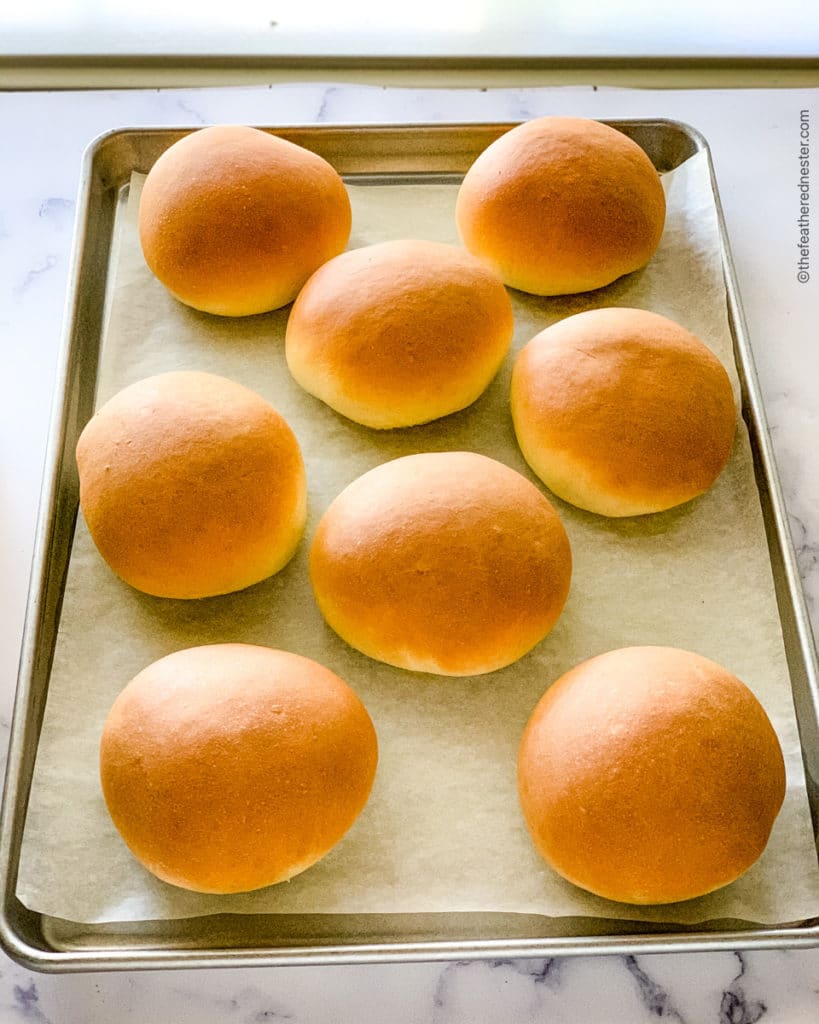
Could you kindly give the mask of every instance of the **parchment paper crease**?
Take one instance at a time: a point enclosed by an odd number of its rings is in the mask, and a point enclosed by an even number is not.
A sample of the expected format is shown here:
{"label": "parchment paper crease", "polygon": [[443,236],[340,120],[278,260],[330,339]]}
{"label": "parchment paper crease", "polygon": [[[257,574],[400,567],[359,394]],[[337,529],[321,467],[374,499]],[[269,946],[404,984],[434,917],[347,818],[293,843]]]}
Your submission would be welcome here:
{"label": "parchment paper crease", "polygon": [[[290,421],[302,445],[308,472],[310,511],[305,543],[282,573],[244,593],[198,602],[177,602],[144,597],[115,578],[95,552],[81,519],[78,523],[20,864],[18,894],[27,907],[81,922],[188,917],[218,912],[355,913],[490,911],[609,917],[687,923],[726,917],[766,923],[799,920],[819,913],[819,879],[784,652],[746,431],[741,419],[730,464],[710,494],[669,513],[621,521],[605,520],[555,501],[570,536],[576,566],[568,605],[554,632],[520,663],[488,676],[456,680],[405,673],[371,661],[346,647],[324,624],[313,602],[306,574],[306,552],[318,518],[335,495],[360,473],[389,458],[423,450],[466,449],[483,452],[529,475],[513,438],[507,400],[513,354],[485,395],[468,410],[428,426],[380,434],[351,424],[302,392],[287,374],[282,338],[288,310],[243,320],[225,320],[194,312],[176,303],[150,274],[141,257],[135,226],[135,201],[142,181],[136,176],[118,222],[121,245],[98,391],[99,402],[135,379],[173,368],[205,369],[237,379],[265,396]],[[516,749],[526,719],[547,685],[574,664],[601,651],[630,644],[667,644],[695,650],[728,666],[753,688],[774,720],[788,763],[788,796],[765,855],[743,879],[711,896],[664,908],[629,908],[587,895],[552,874],[533,850],[519,812],[515,784]],[[127,681],[152,660],[187,645],[237,640],[285,648],[324,662],[354,686],[368,706],[379,734],[381,757],[373,798],[351,832],[325,860],[289,883],[247,895],[214,898],[185,892],[156,881],[134,861],[107,817],[97,778],[98,739],[108,708]],[[513,293],[517,326],[515,351],[543,326],[585,308],[612,305],[645,307],[677,320],[708,342],[734,374],[715,210],[705,158],[700,154],[664,178],[669,208],[663,243],[648,268],[595,293],[552,301]],[[454,242],[455,185],[351,185],[355,219],[351,247],[393,237],[424,237]]]}

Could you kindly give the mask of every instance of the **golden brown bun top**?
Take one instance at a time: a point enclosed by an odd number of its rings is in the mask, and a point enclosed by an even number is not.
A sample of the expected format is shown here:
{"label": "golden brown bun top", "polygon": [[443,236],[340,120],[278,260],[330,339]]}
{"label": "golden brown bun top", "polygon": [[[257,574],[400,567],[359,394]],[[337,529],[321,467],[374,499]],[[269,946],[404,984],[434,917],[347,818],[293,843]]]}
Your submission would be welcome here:
{"label": "golden brown bun top", "polygon": [[443,452],[407,456],[379,466],[350,484],[327,510],[318,527],[311,550],[310,572],[318,604],[330,625],[351,645],[372,657],[408,669],[452,675],[468,675],[492,671],[519,658],[544,637],[558,617],[568,594],[571,571],[571,551],[565,531],[551,504],[535,486],[511,468],[474,452]]}
{"label": "golden brown bun top", "polygon": [[665,198],[660,178],[645,152],[622,132],[594,120],[565,117],[547,117],[530,120],[510,130],[484,150],[467,172],[458,197],[456,214],[459,231],[466,247],[496,269],[506,284],[538,295],[570,294],[597,288],[645,265],[659,244],[665,222]]}
{"label": "golden brown bun top", "polygon": [[309,280],[295,302],[287,326],[287,359],[292,373],[303,387],[355,421],[376,427],[395,427],[425,422],[465,407],[477,398],[497,370],[511,343],[513,328],[512,304],[501,281],[477,259],[457,246],[421,240],[394,240],[345,252],[321,267]]}
{"label": "golden brown bun top", "polygon": [[345,247],[352,226],[349,198],[340,176],[322,157],[269,133],[245,126],[215,126],[192,132],[166,150],[155,163],[144,182],[139,209],[140,238],[147,263],[156,276],[182,302],[210,313],[235,316],[264,312],[291,301],[312,271]]}
{"label": "golden brown bun top", "polygon": [[291,877],[325,855],[350,827],[368,798],[378,761],[376,736],[366,709],[351,688],[322,665],[296,654],[243,644],[220,644],[178,651],[148,666],[126,686],[111,709],[101,738],[100,766],[103,791],[112,819],[133,853],[148,869],[169,883],[204,892],[238,892],[258,888]]}
{"label": "golden brown bun top", "polygon": [[187,598],[210,596],[244,588],[274,573],[292,556],[303,529],[306,512],[305,473],[298,442],[283,417],[261,397],[236,382],[216,375],[191,371],[175,371],[144,379],[122,390],[101,407],[82,431],[77,447],[81,505],[90,533],[103,557],[116,573],[137,589],[159,596]]}
{"label": "golden brown bun top", "polygon": [[536,708],[525,731],[520,750],[519,781],[522,804],[535,844],[556,870],[575,883],[608,898],[636,903],[672,902],[703,894],[730,882],[746,870],[762,853],[785,794],[785,765],[777,737],[763,709],[750,690],[725,668],[697,654],[665,647],[634,647],[609,652],[578,665],[553,684]]}
{"label": "golden brown bun top", "polygon": [[527,461],[550,488],[572,503],[606,515],[635,515],[671,507],[703,493],[716,480],[728,460],[735,432],[736,414],[730,379],[721,363],[705,344],[681,326],[660,315],[639,309],[609,308],[584,312],[567,318],[541,332],[521,351],[513,371],[511,398],[516,434]]}

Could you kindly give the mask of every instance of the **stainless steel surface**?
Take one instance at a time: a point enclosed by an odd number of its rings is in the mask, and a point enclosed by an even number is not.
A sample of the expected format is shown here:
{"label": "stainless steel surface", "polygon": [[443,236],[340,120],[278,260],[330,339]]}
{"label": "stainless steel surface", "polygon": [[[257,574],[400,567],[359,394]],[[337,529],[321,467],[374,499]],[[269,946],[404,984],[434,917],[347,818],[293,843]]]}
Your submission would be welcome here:
{"label": "stainless steel surface", "polygon": [[[35,969],[55,971],[172,967],[355,963],[585,954],[715,950],[819,945],[819,919],[763,928],[742,921],[713,921],[695,928],[596,919],[487,914],[356,916],[228,915],[179,921],[137,922],[114,925],[80,925],[32,913],[17,900],[15,890],[24,819],[44,707],[77,508],[77,483],[73,452],[79,432],[93,410],[97,363],[108,296],[114,217],[133,170],[145,171],[186,129],[145,129],[114,132],[96,141],[86,154],[78,213],[66,323],[43,490],[11,738],[0,837],[0,941],[11,956]],[[743,415],[749,427],[802,744],[813,824],[819,822],[819,675],[816,652],[798,572],[714,182],[723,246],[728,306],[743,397]],[[507,125],[287,128],[277,133],[319,153],[358,182],[454,180]],[[671,170],[706,145],[697,132],[674,122],[610,121],[640,143],[660,170]]]}

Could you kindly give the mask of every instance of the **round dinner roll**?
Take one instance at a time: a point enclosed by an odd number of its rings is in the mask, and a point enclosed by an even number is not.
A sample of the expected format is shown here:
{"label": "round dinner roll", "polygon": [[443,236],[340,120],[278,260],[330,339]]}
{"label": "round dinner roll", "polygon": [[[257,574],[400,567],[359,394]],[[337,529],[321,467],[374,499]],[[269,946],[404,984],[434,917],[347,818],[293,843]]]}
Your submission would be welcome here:
{"label": "round dinner roll", "polygon": [[306,517],[306,477],[298,442],[283,417],[258,395],[232,380],[206,373],[181,371],[162,374],[130,385],[105,403],[83,429],[77,447],[81,507],[90,533],[102,557],[119,577],[140,591],[164,598],[201,598],[241,590],[279,571],[292,557],[302,535]]}
{"label": "round dinner roll", "polygon": [[561,295],[597,289],[645,265],[656,250],[663,232],[666,204],[660,177],[645,152],[622,132],[594,120],[566,117],[542,117],[517,126],[488,146],[469,168],[458,193],[456,215],[458,229],[467,248],[494,269],[508,286],[539,295]]}
{"label": "round dinner roll", "polygon": [[378,756],[375,730],[363,704],[347,684],[323,665],[292,653],[243,644],[219,644],[178,651],[148,666],[123,689],[107,717],[100,745],[100,775],[104,797],[113,822],[133,854],[150,872],[168,883],[198,892],[229,893],[250,891],[291,878],[324,857],[351,827],[367,801],[373,784]]}
{"label": "round dinner roll", "polygon": [[267,132],[245,126],[216,126],[195,131],[173,144],[158,159],[146,177],[139,202],[139,234],[145,259],[152,272],[178,300],[201,311],[226,316],[245,316],[275,309],[290,302],[315,268],[344,249],[351,230],[351,208],[346,188],[333,167],[318,155]]}
{"label": "round dinner roll", "polygon": [[415,454],[383,464],[356,479],[333,502],[319,523],[310,553],[310,574],[317,603],[328,624],[352,647],[377,660],[404,669],[455,676],[484,674],[508,665],[532,649],[553,628],[567,598],[571,573],[571,555],[568,537],[553,507],[537,488],[514,470],[485,456],[469,452]]}
{"label": "round dinner roll", "polygon": [[690,899],[720,888],[742,875],[762,854],[785,795],[785,767],[778,739],[764,710],[749,688],[723,667],[694,653],[663,647],[635,647],[608,652],[580,664],[555,682],[537,705],[523,735],[517,766],[521,807],[537,850],[560,875],[582,888],[605,898],[632,904],[660,904]]}
{"label": "round dinner roll", "polygon": [[459,247],[428,241],[398,239],[345,252],[315,271],[293,305],[286,330],[286,358],[292,375],[303,388],[346,417],[372,428],[395,428],[428,422],[467,407],[484,391],[497,372],[509,348],[514,328],[511,301],[501,281],[474,257]]}
{"label": "round dinner roll", "polygon": [[588,311],[565,318],[536,335],[519,354],[512,374],[511,411],[519,446],[531,469],[554,493],[577,507],[611,517],[633,516],[665,510],[701,495],[716,481],[728,461],[735,433],[736,413],[731,383],[724,366],[705,344],[681,326],[659,315],[639,309],[609,308]]}

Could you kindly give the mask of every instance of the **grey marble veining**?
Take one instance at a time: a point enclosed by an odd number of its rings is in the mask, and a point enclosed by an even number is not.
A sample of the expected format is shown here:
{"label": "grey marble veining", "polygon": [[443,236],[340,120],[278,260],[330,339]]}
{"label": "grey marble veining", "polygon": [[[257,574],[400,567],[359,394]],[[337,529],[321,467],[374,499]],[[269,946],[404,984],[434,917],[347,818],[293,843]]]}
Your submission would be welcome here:
{"label": "grey marble veining", "polygon": [[[819,308],[819,262],[809,285],[796,284],[790,230],[795,217],[793,136],[795,116],[801,108],[819,109],[817,92],[746,95],[576,89],[406,90],[315,83],[254,89],[68,93],[2,94],[0,120],[6,145],[0,163],[0,342],[6,362],[0,381],[0,481],[4,502],[4,538],[0,558],[0,748],[8,729],[69,260],[75,200],[83,148],[94,136],[118,126],[163,124],[356,122],[509,121],[555,112],[599,116],[666,116],[696,123],[710,140],[804,583],[815,625],[819,614],[819,367],[816,325]],[[43,1024],[274,1022],[337,1024],[369,1021],[393,1024],[479,1024],[483,1022],[639,1024],[658,1020],[684,1024],[817,1024],[819,1020],[819,950],[804,951],[520,960],[389,966],[38,976],[0,959],[0,1024],[28,1021]]]}
{"label": "grey marble veining", "polygon": [[114,1020],[123,1024],[194,1024],[273,1024],[350,1024],[363,1021],[388,1024],[488,1024],[496,1022],[567,1024],[650,1024],[659,1020],[675,1024],[815,1024],[819,1007],[819,959],[810,953],[770,953],[514,960],[421,965],[147,973],[59,977],[33,976],[9,964],[0,976],[0,1021],[33,1021],[42,1024],[81,1024]]}

